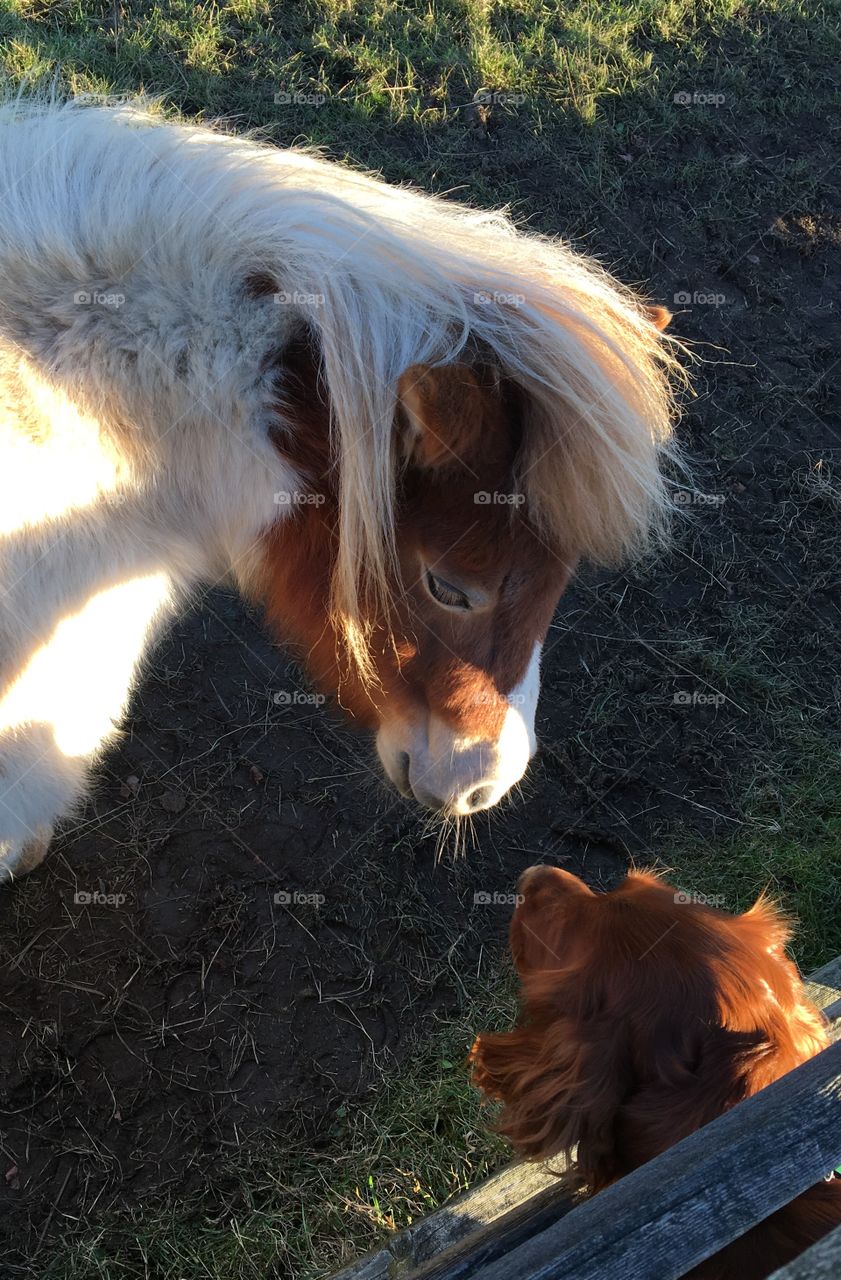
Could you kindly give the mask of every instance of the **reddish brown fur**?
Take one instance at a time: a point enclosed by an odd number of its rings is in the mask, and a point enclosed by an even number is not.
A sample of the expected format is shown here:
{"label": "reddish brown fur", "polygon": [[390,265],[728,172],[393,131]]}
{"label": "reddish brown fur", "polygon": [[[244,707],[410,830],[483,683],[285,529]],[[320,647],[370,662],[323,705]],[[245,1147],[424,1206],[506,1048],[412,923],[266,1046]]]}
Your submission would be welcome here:
{"label": "reddish brown fur", "polygon": [[[522,988],[522,1012],[517,1028],[508,1034],[481,1034],[472,1052],[475,1082],[491,1097],[504,1102],[500,1128],[523,1156],[539,1160],[578,1147],[577,1170],[595,1193],[820,1051],[829,1042],[821,1016],[807,999],[797,971],[784,952],[790,931],[777,910],[763,900],[739,917],[694,902],[676,901],[674,889],[652,874],[632,873],[612,893],[595,895],[577,877],[553,867],[535,867],[524,873],[520,886],[523,897],[511,923],[510,941]],[[841,1222],[841,1180],[810,1189],[690,1274],[697,1280],[760,1280]]]}
{"label": "reddish brown fur", "polygon": [[[303,471],[324,504],[301,506],[268,533],[262,590],[268,615],[281,637],[298,647],[315,682],[331,692],[339,691],[340,704],[364,725],[377,727],[384,704],[399,715],[430,706],[460,731],[495,737],[508,707],[504,697],[523,676],[536,643],[541,642],[574,565],[574,554],[563,557],[541,543],[519,506],[475,503],[476,492],[511,493],[519,439],[517,395],[483,366],[411,367],[399,382],[403,402],[395,428],[402,433],[407,457],[399,493],[397,538],[402,584],[394,584],[395,605],[390,634],[384,622],[373,629],[372,654],[379,683],[366,688],[342,653],[328,610],[338,514],[336,479],[329,452],[329,408],[320,383],[317,354],[305,337],[285,351],[277,378],[287,416],[295,422],[294,431],[276,433],[276,447]],[[430,597],[424,584],[421,560],[450,582],[469,582],[488,596],[489,604],[466,615],[443,611]]]}

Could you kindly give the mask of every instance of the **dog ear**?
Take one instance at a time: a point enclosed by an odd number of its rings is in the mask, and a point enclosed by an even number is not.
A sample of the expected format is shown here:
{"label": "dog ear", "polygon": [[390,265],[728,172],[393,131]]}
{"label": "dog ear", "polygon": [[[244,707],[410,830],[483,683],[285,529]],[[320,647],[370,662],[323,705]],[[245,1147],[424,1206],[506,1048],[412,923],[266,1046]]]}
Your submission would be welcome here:
{"label": "dog ear", "polygon": [[476,373],[470,366],[463,364],[440,366],[419,364],[408,367],[398,380],[398,402],[403,428],[403,448],[406,459],[419,466],[435,468],[469,460],[478,454],[486,429],[494,425],[488,421],[491,391],[481,385]]}
{"label": "dog ear", "polygon": [[740,927],[750,927],[759,937],[763,949],[778,956],[785,956],[786,947],[793,934],[793,929],[790,921],[780,906],[770,897],[763,893],[748,911],[736,918]]}
{"label": "dog ear", "polygon": [[633,1081],[632,1061],[620,1022],[608,1018],[588,1024],[586,1038],[570,1019],[557,1018],[544,1026],[527,1025],[506,1034],[480,1034],[471,1053],[474,1083],[491,1098],[504,1103],[498,1129],[525,1159],[541,1160],[560,1155],[569,1156],[577,1146],[576,1167],[592,1189],[598,1190],[621,1175],[617,1120],[622,1101]]}
{"label": "dog ear", "polygon": [[763,1030],[738,1031],[719,1025],[704,1025],[700,1014],[694,1019],[679,1015],[671,1016],[661,1030],[657,1045],[650,1044],[644,1082],[622,1104],[622,1127],[632,1161],[629,1167],[633,1168],[652,1159],[734,1106],[761,1087],[753,1081],[754,1067],[767,1065],[769,1053],[773,1054],[774,1045]]}

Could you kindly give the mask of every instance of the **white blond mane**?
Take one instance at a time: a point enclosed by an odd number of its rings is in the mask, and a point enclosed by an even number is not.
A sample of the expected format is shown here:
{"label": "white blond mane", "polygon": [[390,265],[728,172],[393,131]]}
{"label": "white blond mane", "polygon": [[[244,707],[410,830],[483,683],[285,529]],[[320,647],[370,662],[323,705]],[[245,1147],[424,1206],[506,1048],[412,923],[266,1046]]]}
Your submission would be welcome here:
{"label": "white blond mane", "polygon": [[[550,546],[605,564],[639,549],[662,526],[667,503],[659,456],[669,447],[672,413],[670,376],[679,370],[667,340],[651,324],[641,302],[599,267],[564,244],[518,231],[508,218],[392,186],[302,152],[291,152],[195,126],[167,123],[136,104],[116,108],[11,103],[0,117],[45,121],[59,179],[43,191],[38,226],[11,229],[22,245],[56,243],[83,285],[93,276],[106,288],[145,259],[144,271],[158,271],[170,292],[182,291],[185,317],[213,333],[240,307],[245,280],[264,272],[292,302],[272,314],[269,300],[253,330],[264,350],[249,348],[241,324],[238,359],[256,368],[271,354],[289,317],[310,326],[320,340],[341,475],[340,535],[333,603],[355,650],[364,647],[363,597],[385,598],[394,549],[395,400],[398,377],[411,364],[455,361],[475,344],[490,352],[502,372],[525,391],[524,446],[519,478],[531,515]],[[6,180],[10,188],[31,158],[25,127]]]}

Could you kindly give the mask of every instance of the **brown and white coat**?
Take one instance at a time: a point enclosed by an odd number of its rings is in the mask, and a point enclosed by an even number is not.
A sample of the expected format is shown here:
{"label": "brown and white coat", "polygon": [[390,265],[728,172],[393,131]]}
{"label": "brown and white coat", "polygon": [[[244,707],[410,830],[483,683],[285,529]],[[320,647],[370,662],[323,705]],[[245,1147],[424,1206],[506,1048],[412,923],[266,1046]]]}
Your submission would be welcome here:
{"label": "brown and white coat", "polygon": [[533,751],[540,646],[558,598],[579,558],[608,563],[643,545],[667,505],[657,458],[669,442],[672,357],[659,331],[661,320],[596,266],[562,245],[516,231],[506,218],[403,190],[311,157],[156,118],[139,108],[13,103],[0,111],[0,702],[0,865],[12,875],[39,860],[56,821],[73,811],[98,752],[112,739],[150,641],[198,584],[228,577],[264,605],[277,634],[297,646],[314,679],[375,733],[383,769],[401,790],[436,810],[459,814],[493,805],[522,774]]}

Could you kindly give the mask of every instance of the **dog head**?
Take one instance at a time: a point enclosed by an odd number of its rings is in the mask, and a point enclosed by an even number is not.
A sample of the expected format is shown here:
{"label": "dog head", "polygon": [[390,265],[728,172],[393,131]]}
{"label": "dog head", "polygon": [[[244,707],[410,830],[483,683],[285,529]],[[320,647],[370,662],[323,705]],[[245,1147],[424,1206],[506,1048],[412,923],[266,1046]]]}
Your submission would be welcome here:
{"label": "dog head", "polygon": [[636,1167],[819,1051],[828,1043],[820,1013],[807,1001],[797,970],[784,951],[791,930],[778,909],[762,898],[743,915],[731,915],[672,888],[655,874],[633,872],[611,893],[595,894],[576,876],[548,865],[527,869],[519,884],[521,898],[510,927],[511,946],[521,985],[521,1016],[510,1034],[480,1034],[471,1053],[475,1083],[503,1106],[500,1128],[522,1155],[535,1160],[578,1149],[577,1169],[595,1191]]}

